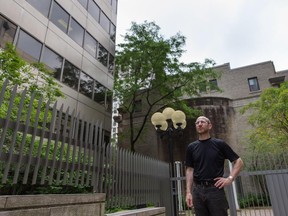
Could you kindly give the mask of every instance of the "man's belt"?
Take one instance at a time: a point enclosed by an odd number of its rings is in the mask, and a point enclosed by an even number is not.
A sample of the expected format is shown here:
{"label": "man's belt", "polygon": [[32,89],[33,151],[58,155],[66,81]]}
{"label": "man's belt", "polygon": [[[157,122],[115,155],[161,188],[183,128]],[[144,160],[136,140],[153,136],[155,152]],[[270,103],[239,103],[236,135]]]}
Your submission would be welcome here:
{"label": "man's belt", "polygon": [[198,181],[194,180],[195,185],[198,185],[204,187],[209,187],[214,186],[215,182],[214,180],[204,181]]}

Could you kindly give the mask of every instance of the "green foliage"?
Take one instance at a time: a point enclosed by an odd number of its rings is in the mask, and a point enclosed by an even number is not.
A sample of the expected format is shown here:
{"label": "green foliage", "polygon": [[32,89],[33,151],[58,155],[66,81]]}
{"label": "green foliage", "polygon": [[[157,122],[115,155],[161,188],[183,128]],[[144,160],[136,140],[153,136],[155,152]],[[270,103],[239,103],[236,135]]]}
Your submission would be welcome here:
{"label": "green foliage", "polygon": [[253,113],[249,116],[248,120],[252,127],[252,128],[248,134],[249,142],[249,147],[251,151],[261,153],[265,152],[276,153],[280,153],[288,149],[288,81],[281,84],[280,88],[268,88],[264,90],[257,101],[249,104],[242,109],[241,112],[243,114],[249,110]]}
{"label": "green foliage", "polygon": [[[35,63],[31,65],[26,62],[18,55],[14,46],[10,44],[7,44],[6,48],[0,52],[0,87],[2,87],[5,80],[9,80],[6,91],[5,95],[4,104],[2,104],[0,113],[0,117],[4,117],[6,115],[9,102],[9,100],[11,97],[11,92],[16,84],[18,87],[18,92],[16,97],[14,101],[14,108],[12,114],[11,119],[15,119],[19,106],[21,97],[21,93],[25,88],[28,95],[35,94],[35,100],[32,107],[34,108],[31,119],[34,119],[38,104],[37,100],[42,96],[43,104],[40,106],[43,111],[48,100],[51,103],[55,102],[58,97],[64,97],[64,94],[60,91],[60,86],[49,71],[45,67],[42,63]],[[26,98],[24,104],[23,114],[22,115],[24,120],[27,114],[30,98]]]}
{"label": "green foliage", "polygon": [[250,193],[243,197],[244,198],[239,199],[239,202],[240,208],[257,207],[264,207],[271,206],[271,203],[269,197],[266,195],[259,195],[251,193]]}
{"label": "green foliage", "polygon": [[[131,27],[124,37],[124,43],[119,44],[116,51],[115,79],[114,90],[114,96],[120,99],[120,106],[124,113],[129,114],[130,124],[129,134],[131,150],[134,151],[134,146],[144,129],[145,125],[152,113],[167,105],[183,110],[189,118],[196,112],[183,101],[184,96],[192,97],[198,95],[200,87],[214,87],[208,80],[218,78],[220,74],[211,69],[215,62],[208,59],[203,63],[199,63],[195,62],[186,64],[179,60],[182,55],[185,51],[183,48],[185,44],[185,37],[179,33],[167,39],[160,34],[160,27],[153,22],[145,22],[142,24],[137,24],[133,22]],[[141,99],[143,108],[142,111],[144,118],[143,122],[137,122],[138,128],[133,122],[138,99]]]}

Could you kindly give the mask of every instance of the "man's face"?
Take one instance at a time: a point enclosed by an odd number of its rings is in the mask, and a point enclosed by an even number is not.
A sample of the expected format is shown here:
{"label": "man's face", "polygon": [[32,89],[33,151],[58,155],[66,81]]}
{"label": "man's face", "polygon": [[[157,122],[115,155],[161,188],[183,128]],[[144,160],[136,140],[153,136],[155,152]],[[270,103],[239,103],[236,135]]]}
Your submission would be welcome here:
{"label": "man's face", "polygon": [[201,134],[209,133],[209,129],[210,130],[212,125],[211,124],[209,120],[205,118],[201,117],[200,117],[196,120],[195,124],[197,133],[200,134]]}

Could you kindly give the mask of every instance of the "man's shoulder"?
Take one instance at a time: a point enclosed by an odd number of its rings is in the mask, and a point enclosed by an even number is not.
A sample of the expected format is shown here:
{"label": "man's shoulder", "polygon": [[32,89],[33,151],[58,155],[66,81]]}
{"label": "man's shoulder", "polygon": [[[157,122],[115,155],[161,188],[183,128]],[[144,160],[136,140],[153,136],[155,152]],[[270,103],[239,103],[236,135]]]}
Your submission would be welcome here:
{"label": "man's shoulder", "polygon": [[211,140],[213,142],[221,144],[224,143],[225,144],[226,143],[223,139],[212,137]]}
{"label": "man's shoulder", "polygon": [[196,140],[194,141],[189,144],[188,143],[188,148],[193,148],[199,144],[201,142],[198,140]]}

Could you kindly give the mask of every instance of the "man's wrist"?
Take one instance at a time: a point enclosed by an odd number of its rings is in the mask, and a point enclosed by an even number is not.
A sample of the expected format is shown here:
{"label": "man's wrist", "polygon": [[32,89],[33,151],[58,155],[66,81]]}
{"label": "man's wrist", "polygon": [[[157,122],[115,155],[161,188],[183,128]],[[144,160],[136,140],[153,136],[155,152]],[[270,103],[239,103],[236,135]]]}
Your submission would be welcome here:
{"label": "man's wrist", "polygon": [[229,180],[234,181],[234,177],[231,175],[229,175],[228,178]]}

